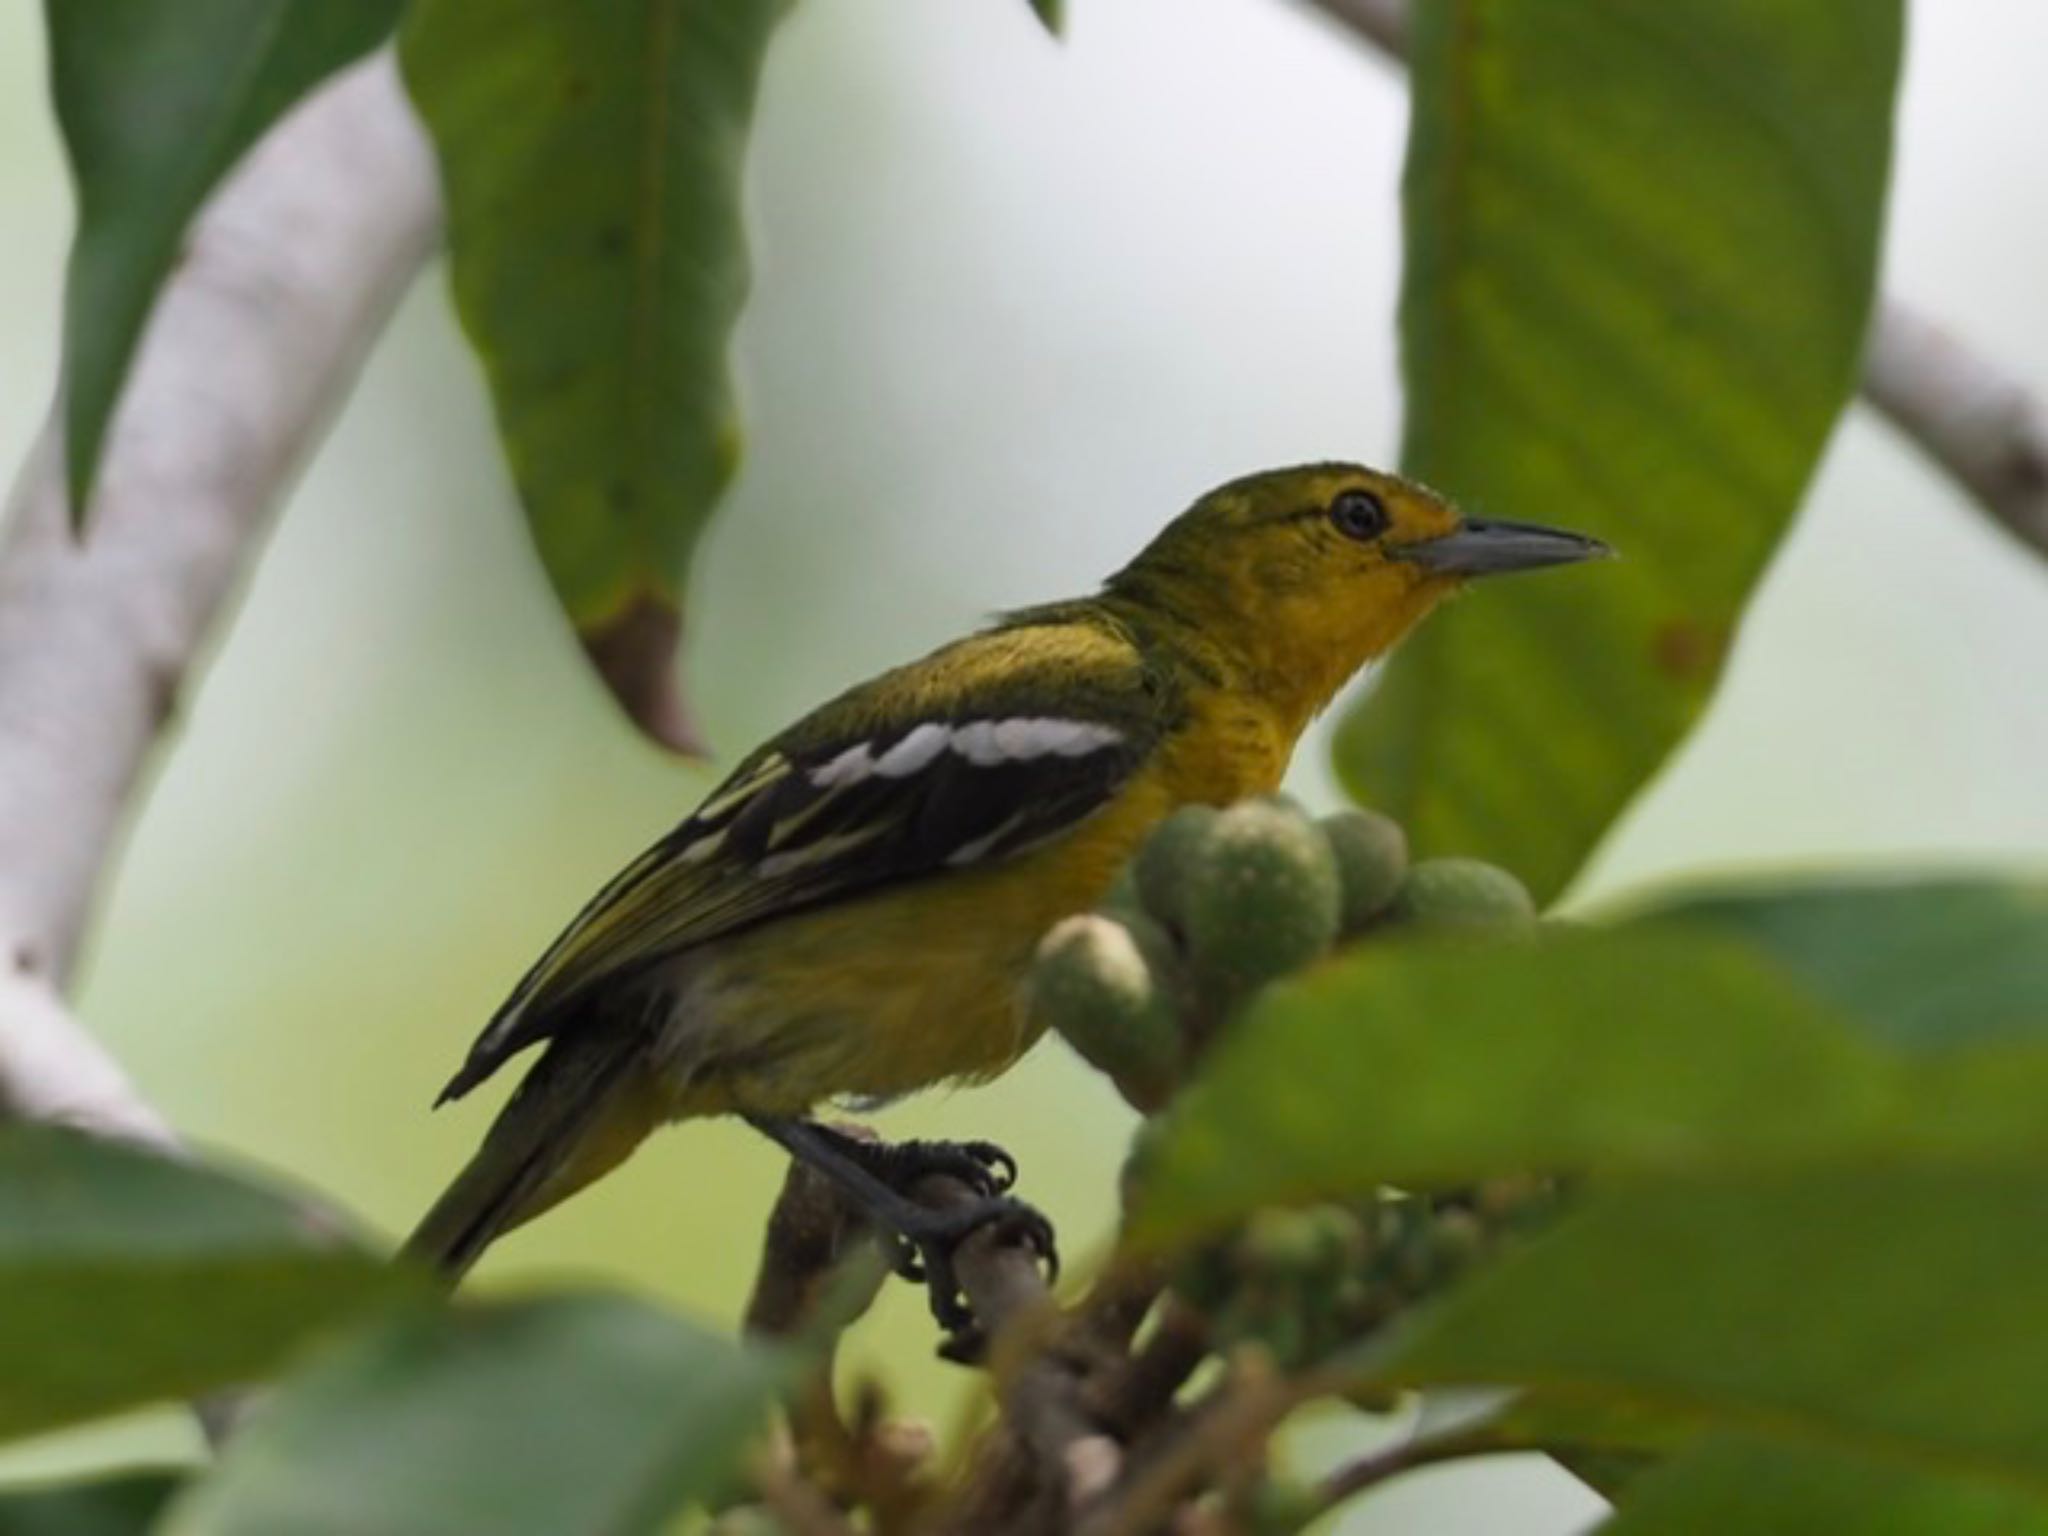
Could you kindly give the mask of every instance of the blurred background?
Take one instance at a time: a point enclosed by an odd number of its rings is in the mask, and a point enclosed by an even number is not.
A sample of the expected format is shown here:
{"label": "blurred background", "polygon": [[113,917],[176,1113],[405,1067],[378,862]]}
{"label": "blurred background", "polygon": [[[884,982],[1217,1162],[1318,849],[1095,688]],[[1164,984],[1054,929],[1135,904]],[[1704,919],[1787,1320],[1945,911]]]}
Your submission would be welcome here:
{"label": "blurred background", "polygon": [[[1200,490],[1246,469],[1330,455],[1389,461],[1400,427],[1393,333],[1405,92],[1401,76],[1305,6],[1285,0],[1077,0],[1065,45],[1045,39],[1020,0],[810,0],[771,55],[753,165],[759,283],[740,342],[751,451],[697,571],[689,669],[699,711],[726,762],[812,702],[1003,607],[1088,588]],[[484,394],[434,271],[413,295],[291,506],[139,821],[93,947],[82,1008],[154,1100],[199,1142],[330,1192],[382,1232],[402,1232],[471,1149],[503,1087],[434,1116],[426,1107],[492,1006],[593,887],[693,805],[716,771],[666,759],[634,735],[585,668],[531,558],[494,441]],[[1712,716],[1607,847],[1572,899],[1583,904],[1702,872],[1780,865],[2048,861],[2048,690],[2048,570],[2014,548],[1862,410],[1852,411],[1748,622]],[[1886,282],[2048,390],[2048,189],[2036,157],[2048,134],[2048,7],[1948,0],[1914,12]],[[627,1170],[491,1254],[480,1284],[587,1279],[634,1286],[727,1325],[741,1310],[780,1156],[737,1126],[710,1123],[661,1136]],[[53,376],[70,195],[44,89],[40,6],[0,6],[0,460],[11,474],[40,422]],[[1103,1241],[1130,1117],[1110,1089],[1051,1044],[992,1089],[927,1096],[882,1118],[889,1134],[972,1133],[1004,1141],[1078,1260]],[[1400,1483],[1345,1529],[1536,1533],[1580,1529],[1600,1506],[1546,1466],[1508,1464]],[[946,1422],[972,1409],[970,1377],[934,1361],[921,1296],[899,1286],[858,1335],[854,1359],[886,1369],[907,1409]],[[0,1463],[0,1477],[192,1449],[179,1416],[44,1442]],[[1319,739],[1296,767],[1303,796],[1332,798]],[[1359,1425],[1331,1423],[1304,1435],[1304,1459],[1357,1440]]]}

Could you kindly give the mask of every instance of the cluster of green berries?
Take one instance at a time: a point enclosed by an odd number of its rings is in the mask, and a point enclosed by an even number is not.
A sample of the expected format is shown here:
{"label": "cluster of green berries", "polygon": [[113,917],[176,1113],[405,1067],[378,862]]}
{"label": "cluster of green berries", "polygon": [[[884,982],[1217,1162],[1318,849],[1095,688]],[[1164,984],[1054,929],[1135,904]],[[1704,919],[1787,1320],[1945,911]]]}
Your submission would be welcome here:
{"label": "cluster of green berries", "polygon": [[1166,1102],[1195,1052],[1244,999],[1266,983],[1310,965],[1339,944],[1382,929],[1406,926],[1504,933],[1532,931],[1538,918],[1529,893],[1512,874],[1474,859],[1410,860],[1406,835],[1398,822],[1358,809],[1315,820],[1285,796],[1266,796],[1225,808],[1184,806],[1153,831],[1100,910],[1059,923],[1040,946],[1029,982],[1029,1002],[1038,1024],[1057,1030],[1085,1059],[1110,1076],[1133,1107],[1149,1112]]}
{"label": "cluster of green berries", "polygon": [[1174,1280],[1175,1293],[1207,1316],[1219,1351],[1255,1341],[1285,1370],[1324,1360],[1345,1344],[1370,1335],[1413,1304],[1438,1292],[1547,1218],[1556,1205],[1556,1186],[1549,1180],[1521,1176],[1433,1194],[1387,1191],[1367,1202],[1260,1211],[1232,1236],[1189,1255]]}

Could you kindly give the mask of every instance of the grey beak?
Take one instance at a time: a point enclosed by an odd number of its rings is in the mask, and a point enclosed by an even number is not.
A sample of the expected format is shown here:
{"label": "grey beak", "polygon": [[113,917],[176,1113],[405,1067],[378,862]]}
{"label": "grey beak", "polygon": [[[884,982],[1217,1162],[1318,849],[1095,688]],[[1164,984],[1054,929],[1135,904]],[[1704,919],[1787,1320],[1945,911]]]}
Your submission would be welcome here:
{"label": "grey beak", "polygon": [[1607,544],[1587,536],[1531,524],[1472,518],[1448,534],[1389,551],[1393,558],[1401,559],[1435,573],[1464,576],[1480,576],[1575,563],[1612,556],[1613,550]]}

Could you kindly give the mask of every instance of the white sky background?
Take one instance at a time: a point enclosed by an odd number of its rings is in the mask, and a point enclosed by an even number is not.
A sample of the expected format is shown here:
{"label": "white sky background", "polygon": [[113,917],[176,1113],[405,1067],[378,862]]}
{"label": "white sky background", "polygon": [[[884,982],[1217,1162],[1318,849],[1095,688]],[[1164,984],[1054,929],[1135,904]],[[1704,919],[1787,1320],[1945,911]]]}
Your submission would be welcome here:
{"label": "white sky background", "polygon": [[[741,343],[751,422],[750,466],[699,567],[694,662],[706,722],[732,754],[837,686],[954,633],[988,610],[1087,588],[1206,485],[1253,467],[1334,455],[1386,460],[1399,435],[1392,330],[1405,95],[1397,74],[1288,0],[1074,0],[1070,41],[1048,43],[1017,0],[806,0],[770,70],[756,159],[761,282]],[[703,777],[656,760],[620,727],[564,642],[511,514],[480,392],[434,280],[420,290],[289,513],[138,835],[101,943],[87,1007],[180,1123],[345,1192],[392,1226],[417,1207],[478,1126],[414,1113],[503,985],[582,893],[701,792]],[[1840,434],[1798,530],[1758,601],[1711,719],[1601,858],[1594,893],[1712,867],[1961,858],[2048,863],[2047,566],[2024,559],[1859,409]],[[2048,389],[2048,94],[2048,5],[1948,0],[1916,8],[1887,281]],[[0,459],[13,466],[39,421],[52,373],[69,198],[41,87],[39,7],[11,0],[0,21]],[[1394,1530],[1427,1514],[1433,1536],[1571,1529],[1589,1507],[1555,1480],[1510,1474],[1457,1485],[1415,1478],[1358,1530]],[[636,1164],[621,1195],[559,1218],[577,1259],[662,1278],[686,1305],[730,1308],[732,1282],[705,1293],[617,1237],[630,1198],[688,1209],[692,1159],[714,1144],[694,1130]],[[1054,1190],[1097,1181],[1122,1124],[1098,1094],[1072,1124],[1011,1136]],[[1083,1089],[1038,1060],[1017,1081],[929,1112],[1057,1121]],[[735,1242],[758,1227],[758,1202],[731,1217]],[[914,1299],[895,1339],[918,1349]],[[321,1006],[342,1022],[291,1032]],[[1327,785],[1309,753],[1303,787]]]}

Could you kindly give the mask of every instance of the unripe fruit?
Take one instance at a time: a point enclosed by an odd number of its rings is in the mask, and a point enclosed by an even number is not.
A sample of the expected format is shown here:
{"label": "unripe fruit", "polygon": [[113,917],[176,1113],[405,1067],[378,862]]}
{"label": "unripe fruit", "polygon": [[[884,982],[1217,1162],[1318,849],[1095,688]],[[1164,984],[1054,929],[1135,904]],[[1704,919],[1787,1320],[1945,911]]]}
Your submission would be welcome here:
{"label": "unripe fruit", "polygon": [[1442,858],[1417,862],[1410,870],[1388,914],[1392,920],[1443,929],[1523,933],[1535,930],[1538,912],[1530,893],[1513,874],[1479,860],[1467,858]]}
{"label": "unripe fruit", "polygon": [[1182,927],[1183,901],[1192,870],[1221,814],[1214,806],[1186,805],[1172,812],[1149,833],[1130,868],[1142,906],[1156,919],[1172,928]]}
{"label": "unripe fruit", "polygon": [[1274,1207],[1254,1213],[1233,1245],[1235,1262],[1242,1272],[1306,1278],[1321,1271],[1326,1250],[1325,1236],[1313,1213]]}
{"label": "unripe fruit", "polygon": [[1110,1076],[1130,1103],[1147,1113],[1165,1102],[1176,1080],[1180,1057],[1178,1018],[1170,995],[1148,963],[1139,942],[1125,925],[1097,913],[1063,919],[1042,940],[1028,981],[1030,1014],[1041,1026],[1056,1029],[1083,1058]]}
{"label": "unripe fruit", "polygon": [[1119,872],[1097,905],[1098,911],[1119,921],[1127,922],[1134,916],[1144,914],[1144,908],[1139,898],[1133,867],[1127,863]]}
{"label": "unripe fruit", "polygon": [[1341,890],[1340,934],[1347,937],[1360,933],[1392,904],[1408,871],[1408,841],[1404,829],[1391,818],[1366,810],[1350,810],[1327,816],[1319,823],[1337,861]]}
{"label": "unripe fruit", "polygon": [[1204,977],[1231,989],[1244,992],[1319,958],[1336,937],[1341,900],[1336,858],[1320,829],[1298,810],[1270,801],[1240,803],[1221,813],[1203,841],[1181,897],[1182,930],[1195,966]]}

